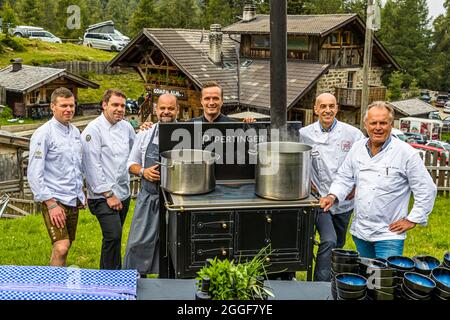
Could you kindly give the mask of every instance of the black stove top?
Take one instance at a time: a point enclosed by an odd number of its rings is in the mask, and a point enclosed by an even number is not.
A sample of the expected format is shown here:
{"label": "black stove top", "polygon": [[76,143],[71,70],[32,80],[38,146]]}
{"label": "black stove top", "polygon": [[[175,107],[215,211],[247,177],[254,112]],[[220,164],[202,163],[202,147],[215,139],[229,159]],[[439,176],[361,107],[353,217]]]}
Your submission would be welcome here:
{"label": "black stove top", "polygon": [[224,180],[222,181],[217,181],[215,189],[207,194],[195,195],[181,195],[171,194],[163,190],[165,198],[170,199],[166,195],[170,195],[171,204],[167,203],[166,206],[170,211],[201,210],[216,209],[227,210],[240,208],[241,209],[246,208],[250,209],[255,208],[278,208],[301,207],[309,207],[318,205],[318,199],[312,195],[304,199],[296,200],[271,200],[260,197],[255,194],[255,185],[253,180]]}

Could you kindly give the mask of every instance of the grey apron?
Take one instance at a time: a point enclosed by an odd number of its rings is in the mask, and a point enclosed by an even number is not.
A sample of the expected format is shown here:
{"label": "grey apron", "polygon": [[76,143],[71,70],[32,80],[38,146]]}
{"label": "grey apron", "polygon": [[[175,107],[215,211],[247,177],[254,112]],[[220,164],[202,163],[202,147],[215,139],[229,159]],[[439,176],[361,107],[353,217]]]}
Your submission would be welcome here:
{"label": "grey apron", "polygon": [[[128,239],[124,260],[124,269],[137,269],[140,274],[159,274],[159,183],[154,183],[142,178],[141,181],[141,189],[138,195],[135,205],[134,213]],[[158,128],[156,127],[151,137],[146,151],[145,158],[144,169],[153,166],[159,159],[159,146],[154,144],[153,140]]]}

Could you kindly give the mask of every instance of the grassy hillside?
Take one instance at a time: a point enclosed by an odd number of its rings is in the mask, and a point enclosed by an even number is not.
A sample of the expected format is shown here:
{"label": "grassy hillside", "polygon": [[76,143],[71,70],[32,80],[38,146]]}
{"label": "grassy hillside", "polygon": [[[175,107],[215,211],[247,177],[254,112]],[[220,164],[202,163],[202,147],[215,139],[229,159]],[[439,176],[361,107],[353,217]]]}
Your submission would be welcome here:
{"label": "grassy hillside", "polygon": [[33,39],[34,40],[14,37],[7,39],[4,34],[0,34],[0,69],[10,64],[10,59],[22,57],[24,64],[34,65],[38,65],[62,61],[74,60],[89,61],[110,61],[117,53],[110,52],[97,49],[89,48],[85,46],[70,43],[56,44]]}
{"label": "grassy hillside", "polygon": [[122,90],[126,96],[133,99],[137,99],[144,91],[143,82],[139,75],[135,72],[122,74],[114,75],[99,75],[91,73],[83,76],[87,77],[90,80],[100,85],[100,89],[80,89],[78,95],[78,99],[79,103],[91,103],[100,101],[104,91],[111,88],[116,88]]}

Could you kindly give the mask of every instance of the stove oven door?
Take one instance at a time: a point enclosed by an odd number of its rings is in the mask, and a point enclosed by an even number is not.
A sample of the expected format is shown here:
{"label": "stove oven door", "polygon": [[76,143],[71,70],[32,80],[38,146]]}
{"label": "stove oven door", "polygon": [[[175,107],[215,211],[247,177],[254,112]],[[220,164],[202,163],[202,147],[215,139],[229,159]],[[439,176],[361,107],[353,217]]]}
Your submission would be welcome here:
{"label": "stove oven door", "polygon": [[307,270],[308,264],[308,259],[312,246],[312,239],[311,232],[313,229],[312,223],[313,223],[312,215],[300,208],[296,209],[250,210],[242,210],[236,211],[235,218],[235,258],[251,258],[258,253],[260,249],[270,244],[271,245],[270,264],[269,271],[298,271]]}

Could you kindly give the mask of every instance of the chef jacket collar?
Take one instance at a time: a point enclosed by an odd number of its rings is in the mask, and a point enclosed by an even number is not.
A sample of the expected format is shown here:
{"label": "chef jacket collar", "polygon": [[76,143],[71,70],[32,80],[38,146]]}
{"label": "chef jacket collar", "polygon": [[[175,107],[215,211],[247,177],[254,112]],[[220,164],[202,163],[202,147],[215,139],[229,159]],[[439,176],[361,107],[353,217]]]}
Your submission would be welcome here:
{"label": "chef jacket collar", "polygon": [[71,128],[70,123],[67,125],[65,125],[60,122],[53,116],[51,119],[51,121],[55,127],[62,131],[63,133],[67,134],[69,133]]}
{"label": "chef jacket collar", "polygon": [[[380,150],[380,152],[387,148],[392,139],[390,135],[383,145]],[[369,146],[370,139],[368,139],[366,143],[366,148],[370,157],[372,158],[373,156],[371,150]]]}
{"label": "chef jacket collar", "polygon": [[319,120],[319,125],[322,132],[331,132],[335,127],[337,123],[337,121],[338,120],[334,119],[332,124],[328,129],[324,128],[320,122]]}

